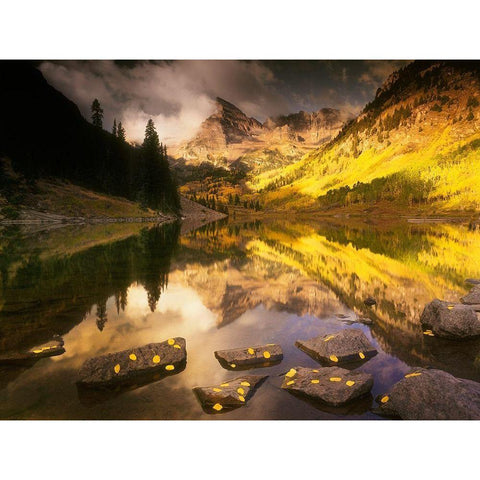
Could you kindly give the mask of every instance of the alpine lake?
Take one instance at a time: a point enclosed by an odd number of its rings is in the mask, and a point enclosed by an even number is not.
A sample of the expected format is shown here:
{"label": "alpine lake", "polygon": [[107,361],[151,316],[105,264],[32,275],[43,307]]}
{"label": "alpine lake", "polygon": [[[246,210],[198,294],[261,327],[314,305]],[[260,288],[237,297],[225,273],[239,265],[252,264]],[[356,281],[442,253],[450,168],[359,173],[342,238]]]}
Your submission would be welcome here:
{"label": "alpine lake", "polygon": [[[386,392],[413,367],[432,366],[459,377],[480,381],[480,340],[452,342],[423,334],[419,319],[426,304],[435,298],[456,302],[470,289],[465,279],[480,276],[480,229],[467,221],[397,219],[375,223],[337,219],[312,222],[278,219],[224,220],[184,232],[180,223],[162,225],[122,224],[67,226],[49,230],[9,226],[0,231],[0,352],[25,351],[59,336],[64,340],[65,354],[41,359],[29,365],[0,366],[0,419],[230,419],[382,419],[374,413],[375,397]],[[316,367],[319,363],[296,347],[294,342],[337,332],[346,328],[361,329],[379,353],[357,368],[374,376],[372,394],[343,408],[329,407],[294,396],[281,388],[284,375],[292,366]],[[81,395],[76,384],[80,367],[90,358],[180,336],[186,340],[187,360],[185,370],[136,388],[92,398]],[[269,376],[243,407],[215,414],[204,411],[191,388],[219,384],[239,375],[224,368],[214,356],[214,351],[272,343],[282,346],[283,361],[241,372]],[[377,305],[367,306],[363,300],[373,296]]]}

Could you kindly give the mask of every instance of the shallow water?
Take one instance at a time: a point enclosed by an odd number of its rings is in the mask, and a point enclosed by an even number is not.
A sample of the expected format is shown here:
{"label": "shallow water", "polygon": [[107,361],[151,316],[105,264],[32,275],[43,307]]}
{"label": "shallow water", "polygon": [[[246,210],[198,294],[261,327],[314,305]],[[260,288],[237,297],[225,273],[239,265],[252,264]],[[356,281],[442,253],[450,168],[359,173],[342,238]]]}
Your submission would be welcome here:
{"label": "shallow water", "polygon": [[[370,410],[375,406],[374,396],[385,392],[412,367],[429,365],[462,377],[480,380],[477,358],[480,352],[480,341],[459,343],[423,336],[418,320],[425,304],[435,297],[456,301],[469,289],[464,279],[480,276],[480,232],[464,224],[414,224],[403,221],[379,225],[262,221],[240,223],[217,222],[181,236],[179,225],[150,228],[128,225],[67,227],[51,232],[22,233],[16,226],[1,232],[0,352],[29,348],[59,335],[64,337],[66,354],[41,360],[27,368],[1,367],[0,372],[0,418],[59,419],[378,419]],[[372,396],[343,409],[332,409],[300,399],[280,389],[283,373],[293,366],[318,366],[316,362],[294,346],[295,340],[338,331],[344,328],[361,328],[380,353],[358,368],[375,376]],[[188,362],[185,371],[131,391],[94,400],[80,397],[75,384],[78,370],[87,358],[173,337],[182,335],[187,341]],[[244,407],[230,412],[211,415],[204,412],[191,389],[195,386],[215,385],[238,375],[222,368],[213,355],[214,350],[279,342],[285,357],[279,365],[249,370],[250,374],[268,374],[268,378]],[[378,306],[368,308],[362,301],[369,296],[377,298]],[[359,317],[369,317],[374,323],[370,327],[357,322]]]}

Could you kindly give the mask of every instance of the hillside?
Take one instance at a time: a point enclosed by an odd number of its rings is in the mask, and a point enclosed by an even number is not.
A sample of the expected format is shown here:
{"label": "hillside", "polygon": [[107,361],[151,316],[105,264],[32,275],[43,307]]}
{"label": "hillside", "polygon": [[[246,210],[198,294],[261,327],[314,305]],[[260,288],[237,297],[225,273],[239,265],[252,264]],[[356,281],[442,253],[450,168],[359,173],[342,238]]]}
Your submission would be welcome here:
{"label": "hillside", "polygon": [[480,210],[480,64],[476,62],[450,61],[416,61],[391,75],[356,119],[348,123],[332,141],[305,156],[297,163],[252,177],[248,185],[253,191],[262,193],[262,199],[270,208],[315,209],[390,204],[394,207],[425,207],[439,212]]}
{"label": "hillside", "polygon": [[[160,159],[153,168],[146,152],[129,144],[83,118],[77,106],[47,82],[41,73],[32,63],[25,61],[0,61],[0,102],[2,106],[0,113],[0,158],[9,159],[15,172],[22,175],[31,183],[43,178],[54,177],[64,179],[80,186],[110,195],[120,196],[134,201],[143,200],[145,187],[151,178],[161,178],[157,185],[158,193],[163,200],[162,207],[168,210],[178,210],[179,202],[175,186],[171,180],[166,158],[161,152]],[[147,206],[152,203],[150,199],[142,202]],[[0,171],[1,178],[5,173]]]}

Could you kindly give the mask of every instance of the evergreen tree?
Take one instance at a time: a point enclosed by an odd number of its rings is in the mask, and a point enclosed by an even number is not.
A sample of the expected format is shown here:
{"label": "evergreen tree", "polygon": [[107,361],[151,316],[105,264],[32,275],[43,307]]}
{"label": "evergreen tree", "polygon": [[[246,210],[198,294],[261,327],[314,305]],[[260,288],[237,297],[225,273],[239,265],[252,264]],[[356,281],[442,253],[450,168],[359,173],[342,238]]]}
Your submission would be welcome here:
{"label": "evergreen tree", "polygon": [[100,102],[95,98],[91,106],[92,117],[92,122],[94,126],[101,128],[103,128],[103,110],[100,105]]}
{"label": "evergreen tree", "polygon": [[119,122],[118,125],[117,132],[117,136],[121,141],[125,142],[126,140],[126,135],[125,130],[122,124],[122,122]]}
{"label": "evergreen tree", "polygon": [[[114,118],[113,126],[112,130],[112,134],[115,136],[117,136],[117,128],[116,119]],[[121,123],[120,124],[121,126]]]}

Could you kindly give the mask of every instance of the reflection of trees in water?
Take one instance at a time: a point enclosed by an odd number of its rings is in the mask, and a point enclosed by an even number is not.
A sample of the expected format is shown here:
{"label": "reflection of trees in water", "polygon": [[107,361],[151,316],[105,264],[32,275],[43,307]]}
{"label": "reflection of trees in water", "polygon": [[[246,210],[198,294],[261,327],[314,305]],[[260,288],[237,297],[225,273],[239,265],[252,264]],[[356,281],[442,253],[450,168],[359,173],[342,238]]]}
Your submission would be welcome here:
{"label": "reflection of trees in water", "polygon": [[[54,334],[64,334],[76,324],[96,305],[98,327],[101,331],[107,322],[106,303],[108,298],[114,295],[118,311],[124,310],[127,305],[127,290],[133,282],[140,282],[146,289],[150,308],[154,310],[161,295],[167,284],[171,258],[177,245],[180,228],[179,224],[175,223],[143,230],[139,235],[105,245],[101,245],[67,256],[40,259],[38,253],[21,255],[13,248],[4,256],[2,251],[2,281],[5,285],[3,289],[0,315],[2,319],[0,326],[0,350],[13,344],[35,342],[50,338]],[[3,274],[14,261],[21,264],[10,277]]]}

